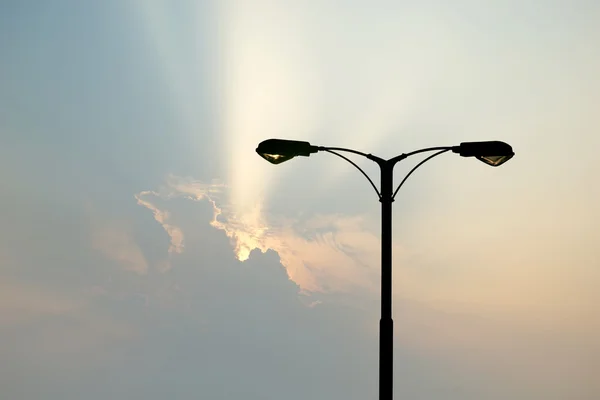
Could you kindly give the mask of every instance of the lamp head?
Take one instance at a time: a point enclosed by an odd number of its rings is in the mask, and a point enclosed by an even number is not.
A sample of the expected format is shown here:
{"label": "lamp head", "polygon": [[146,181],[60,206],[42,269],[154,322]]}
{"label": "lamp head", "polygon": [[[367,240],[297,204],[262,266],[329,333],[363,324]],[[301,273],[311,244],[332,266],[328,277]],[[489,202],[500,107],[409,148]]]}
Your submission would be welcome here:
{"label": "lamp head", "polygon": [[514,155],[514,153],[511,146],[506,143],[499,141],[485,141],[483,142],[464,142],[459,145],[452,148],[452,151],[459,154],[464,157],[474,157],[483,162],[491,166],[499,166],[511,159]]}
{"label": "lamp head", "polygon": [[316,153],[319,147],[311,145],[309,142],[291,140],[277,139],[269,139],[260,143],[256,149],[256,152],[263,158],[273,164],[278,164],[297,156],[308,156],[312,153]]}

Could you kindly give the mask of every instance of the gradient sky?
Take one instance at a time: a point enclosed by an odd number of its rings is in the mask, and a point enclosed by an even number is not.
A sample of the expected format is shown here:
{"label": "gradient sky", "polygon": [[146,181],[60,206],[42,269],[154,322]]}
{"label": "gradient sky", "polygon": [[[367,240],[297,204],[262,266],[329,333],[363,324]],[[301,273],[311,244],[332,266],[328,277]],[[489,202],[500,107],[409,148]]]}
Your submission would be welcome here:
{"label": "gradient sky", "polygon": [[[317,399],[340,400],[376,398],[379,303],[379,202],[362,175],[337,158],[322,153],[272,167],[253,152],[259,141],[272,137],[308,140],[315,144],[348,147],[388,157],[420,148],[478,140],[502,140],[512,144],[517,156],[499,169],[448,153],[429,163],[412,176],[394,202],[395,398],[419,400],[559,400],[594,400],[600,398],[600,311],[599,187],[600,109],[600,3],[591,0],[501,1],[246,1],[60,0],[40,2],[3,0],[0,9],[0,397],[14,400],[137,399]],[[419,159],[408,159],[396,167],[397,182]],[[377,179],[377,169],[367,160],[355,160]]]}

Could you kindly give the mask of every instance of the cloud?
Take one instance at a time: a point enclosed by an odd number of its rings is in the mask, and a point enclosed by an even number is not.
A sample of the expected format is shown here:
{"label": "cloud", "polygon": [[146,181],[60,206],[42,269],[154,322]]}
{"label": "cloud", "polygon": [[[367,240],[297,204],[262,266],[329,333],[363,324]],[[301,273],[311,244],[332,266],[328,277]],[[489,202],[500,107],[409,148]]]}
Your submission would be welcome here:
{"label": "cloud", "polygon": [[[363,399],[377,393],[378,294],[354,289],[353,285],[369,286],[368,278],[377,283],[378,241],[366,217],[322,214],[293,219],[267,213],[263,207],[245,217],[228,203],[228,188],[223,185],[170,176],[164,186],[143,198],[162,211],[169,211],[168,223],[185,233],[187,247],[169,259],[171,269],[164,273],[150,267],[143,276],[104,269],[106,261],[96,264],[92,253],[82,253],[68,260],[71,268],[61,273],[37,250],[29,268],[39,274],[47,270],[61,278],[76,275],[82,265],[95,265],[85,275],[84,291],[62,287],[47,279],[39,284],[3,279],[20,298],[4,302],[35,310],[25,319],[12,319],[4,333],[0,356],[7,361],[0,371],[0,384],[10,397],[77,399],[85,392],[90,400],[112,397],[153,398],[197,396],[263,398],[273,395],[293,400],[307,398]],[[397,274],[403,290],[395,298],[397,391],[400,396],[458,399],[495,398],[593,398],[597,387],[589,371],[597,370],[598,350],[590,321],[598,320],[592,309],[582,310],[574,300],[560,314],[570,313],[571,319],[548,319],[532,306],[515,313],[522,299],[514,302],[512,310],[495,306],[481,293],[511,291],[519,286],[467,268],[455,244],[445,241],[438,252],[411,254],[411,265],[402,265]],[[103,224],[124,232],[144,255],[154,247],[167,255],[170,241],[145,207],[140,207],[143,230],[113,221],[121,220],[102,209]],[[63,254],[73,252],[71,237],[53,234],[45,245]],[[237,240],[266,247],[255,247],[242,261],[233,255]],[[422,232],[435,242],[452,236],[450,232]],[[454,297],[453,286],[459,291],[474,286],[469,296]],[[61,224],[44,224],[48,232],[64,232]],[[289,280],[294,260],[303,274]],[[6,260],[18,267],[21,254],[14,252]],[[478,264],[488,254],[482,250],[481,254],[469,253]],[[511,257],[506,243],[500,247],[507,259]],[[83,225],[69,214],[74,226]],[[140,240],[148,234],[154,241]],[[437,291],[439,298],[426,296]],[[319,290],[310,290],[313,281]]]}
{"label": "cloud", "polygon": [[[504,393],[521,397],[525,391],[533,398],[542,398],[546,392],[560,393],[562,397],[576,397],[595,389],[585,372],[596,367],[600,352],[589,332],[599,328],[592,304],[595,297],[572,277],[570,282],[564,280],[562,265],[565,245],[554,246],[555,253],[544,252],[543,247],[562,236],[557,233],[530,247],[516,242],[525,242],[526,231],[511,236],[501,233],[511,231],[500,215],[492,214],[503,229],[486,232],[483,228],[489,221],[459,217],[462,229],[456,230],[457,223],[439,223],[445,219],[435,211],[432,216],[422,219],[420,229],[407,225],[415,237],[406,244],[411,250],[395,243],[395,283],[395,317],[403,327],[395,332],[398,350],[454,370],[453,379],[467,386],[470,374],[486,371],[483,375],[510,382]],[[207,184],[191,179],[171,176],[160,191],[162,199],[188,198],[196,201],[205,200],[211,211],[210,225],[225,233],[238,260],[253,266],[239,267],[248,285],[267,280],[260,275],[270,262],[262,257],[274,251],[289,277],[298,287],[297,295],[307,309],[336,309],[344,304],[368,310],[362,325],[371,341],[376,341],[379,270],[379,240],[365,216],[316,214],[302,218],[288,218],[268,213],[259,205],[242,213],[229,203],[227,186]],[[494,398],[484,385],[473,391],[473,397]],[[183,231],[197,229],[172,211]],[[565,362],[561,365],[548,365],[549,350]],[[548,392],[543,389],[545,378],[558,382]],[[578,342],[586,351],[570,350],[564,346]],[[467,224],[480,224],[482,229],[467,229]],[[174,203],[165,202],[165,207],[177,208]],[[490,254],[500,254],[504,256],[490,259]],[[429,230],[431,226],[439,227],[434,233]],[[467,209],[456,215],[469,215]],[[471,250],[465,258],[467,243]],[[247,302],[255,296],[247,293]],[[507,359],[506,354],[513,354],[513,359]],[[537,279],[530,278],[534,270]],[[566,372],[567,364],[573,373]]]}
{"label": "cloud", "polygon": [[230,240],[236,257],[241,261],[247,260],[251,252],[256,249],[265,252],[270,249],[276,251],[290,278],[300,285],[303,290],[312,291],[349,291],[353,288],[373,291],[377,290],[377,278],[375,266],[379,258],[379,243],[378,236],[370,230],[363,217],[349,217],[342,215],[316,215],[306,220],[296,220],[265,214],[260,203],[256,203],[253,208],[239,209],[230,203],[229,188],[221,183],[206,184],[190,178],[183,178],[171,175],[164,186],[158,191],[144,191],[137,195],[138,203],[152,210],[157,221],[169,232],[177,232],[170,237],[183,238],[182,227],[164,223],[170,215],[168,211],[160,210],[148,200],[139,200],[143,197],[165,200],[179,198],[184,198],[196,201],[205,200],[212,205],[213,217],[210,225],[224,232]]}
{"label": "cloud", "polygon": [[170,215],[167,211],[162,211],[149,201],[142,199],[149,195],[158,195],[156,192],[145,191],[135,195],[137,203],[149,209],[153,214],[156,221],[160,224],[170,237],[171,242],[168,251],[170,253],[182,253],[184,246],[184,236],[179,228],[168,223]]}
{"label": "cloud", "polygon": [[[186,306],[165,308],[161,302],[151,301],[142,314],[135,317],[141,332],[138,344],[124,354],[136,354],[107,375],[109,379],[125,370],[131,370],[127,380],[117,380],[119,393],[130,390],[141,397],[154,398],[163,397],[168,393],[179,398],[186,398],[199,393],[212,398],[240,397],[254,399],[271,396],[297,399],[341,396],[346,399],[360,398],[376,392],[376,353],[365,350],[371,345],[376,346],[376,338],[369,338],[366,329],[366,311],[354,311],[346,307],[335,307],[328,301],[311,308],[300,300],[300,287],[290,280],[276,253],[272,251],[253,250],[243,263],[232,256],[228,238],[219,231],[209,228],[213,241],[192,241],[180,257],[174,258],[172,273],[161,275],[166,278],[177,276],[178,286],[168,290],[175,301],[185,299]],[[367,364],[370,374],[363,371]]]}
{"label": "cloud", "polygon": [[23,324],[37,318],[59,316],[73,313],[80,310],[82,306],[63,294],[59,293],[54,293],[43,286],[38,286],[31,284],[24,284],[4,276],[0,280],[0,327],[4,327]]}
{"label": "cloud", "polygon": [[0,335],[3,339],[0,343],[0,357],[6,360],[12,360],[12,367],[0,367],[0,384],[9,390],[26,382],[17,383],[25,378],[19,377],[14,381],[5,381],[15,369],[20,370],[23,377],[46,366],[72,371],[86,369],[111,360],[109,354],[98,349],[107,350],[119,343],[130,342],[136,337],[135,328],[126,321],[118,320],[113,314],[104,312],[95,305],[93,296],[72,288],[60,290],[47,284],[37,284],[3,275],[0,281]]}
{"label": "cloud", "polygon": [[106,257],[120,264],[124,269],[140,274],[146,274],[148,271],[148,263],[142,251],[125,223],[114,221],[97,221],[93,224],[92,231],[92,242],[94,249],[98,250]]}

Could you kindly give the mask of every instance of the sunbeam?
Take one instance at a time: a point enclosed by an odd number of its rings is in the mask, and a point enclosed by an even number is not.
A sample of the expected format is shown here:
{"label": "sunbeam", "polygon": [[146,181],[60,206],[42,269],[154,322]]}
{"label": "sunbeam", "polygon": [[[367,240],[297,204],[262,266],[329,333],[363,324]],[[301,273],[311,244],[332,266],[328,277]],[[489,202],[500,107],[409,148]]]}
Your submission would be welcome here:
{"label": "sunbeam", "polygon": [[239,2],[223,1],[220,9],[223,22],[221,64],[222,75],[221,88],[223,93],[222,114],[222,128],[225,139],[222,151],[228,161],[228,180],[232,188],[232,202],[241,211],[254,212],[257,203],[261,203],[270,191],[272,171],[264,167],[253,151],[258,143],[266,138],[275,137],[292,137],[301,135],[305,138],[315,131],[317,112],[315,97],[318,85],[313,58],[308,50],[309,43],[302,37],[297,22],[290,21],[287,9],[279,4],[270,2]]}

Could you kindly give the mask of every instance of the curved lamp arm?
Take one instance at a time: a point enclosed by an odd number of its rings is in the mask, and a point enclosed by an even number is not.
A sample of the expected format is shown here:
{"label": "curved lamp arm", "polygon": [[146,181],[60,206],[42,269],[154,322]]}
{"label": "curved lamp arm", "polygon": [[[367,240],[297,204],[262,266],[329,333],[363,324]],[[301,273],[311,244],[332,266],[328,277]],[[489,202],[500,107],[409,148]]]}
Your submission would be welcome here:
{"label": "curved lamp arm", "polygon": [[425,152],[439,150],[439,151],[431,155],[420,162],[408,172],[395,191],[392,196],[392,201],[409,176],[420,166],[435,156],[442,154],[452,149],[452,147],[445,146],[443,147],[433,147],[421,149],[406,153],[401,154],[391,159],[387,160],[382,159],[376,156],[355,150],[346,148],[317,146],[318,151],[325,151],[335,155],[343,159],[348,162],[361,172],[362,175],[368,180],[380,199],[381,199],[381,193],[372,180],[358,165],[348,158],[336,152],[341,151],[357,154],[376,162],[380,165],[388,163],[394,165],[398,162],[410,156]]}
{"label": "curved lamp arm", "polygon": [[426,152],[438,150],[451,150],[454,148],[447,146],[440,146],[436,147],[433,147],[425,148],[413,151],[408,153],[404,153],[393,158],[389,160],[391,162],[395,164],[396,163],[410,156],[421,153]]}
{"label": "curved lamp arm", "polygon": [[345,160],[351,164],[363,174],[369,182],[377,194],[379,198],[381,198],[381,194],[372,180],[358,165],[348,158],[338,153],[333,150],[344,151],[349,151],[349,152],[362,155],[368,158],[367,154],[352,150],[348,149],[338,148],[320,148],[320,150],[328,152],[337,156]]}
{"label": "curved lamp arm", "polygon": [[419,150],[407,154],[403,154],[397,157],[402,157],[401,159],[405,158],[411,155],[427,151],[440,150],[426,158],[420,162],[414,167],[408,173],[401,182],[395,191],[392,196],[392,201],[400,189],[405,182],[408,178],[416,169],[429,160],[437,156],[449,151],[453,148],[447,147],[438,147],[436,148],[431,148]]}
{"label": "curved lamp arm", "polygon": [[319,146],[318,145],[317,150],[322,151],[329,151],[331,150],[348,152],[363,156],[363,157],[367,158],[371,158],[371,155],[366,153],[351,149],[338,147],[333,147]]}

